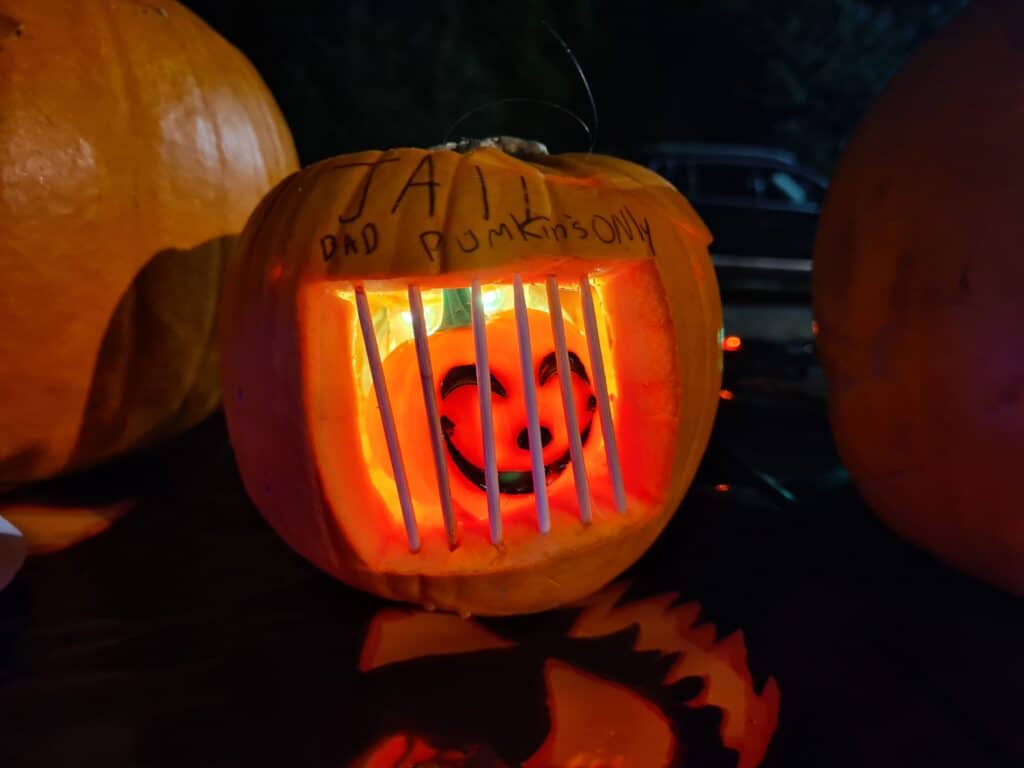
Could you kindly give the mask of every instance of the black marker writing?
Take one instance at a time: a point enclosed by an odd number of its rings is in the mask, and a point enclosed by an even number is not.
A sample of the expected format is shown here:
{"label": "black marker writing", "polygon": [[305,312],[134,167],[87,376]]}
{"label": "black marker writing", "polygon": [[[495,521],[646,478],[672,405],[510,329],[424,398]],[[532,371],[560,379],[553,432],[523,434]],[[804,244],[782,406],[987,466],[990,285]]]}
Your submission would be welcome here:
{"label": "black marker writing", "polygon": [[502,222],[497,228],[490,228],[488,232],[488,245],[493,248],[494,244],[494,238],[497,237],[505,236],[510,240],[514,239],[513,234],[511,230],[506,223]]}
{"label": "black marker writing", "polygon": [[[450,247],[457,247],[465,255],[486,248],[492,251],[512,242],[552,241],[557,243],[583,241],[592,237],[604,245],[615,245],[628,247],[637,240],[644,243],[652,256],[656,254],[650,221],[645,217],[638,218],[627,205],[616,211],[590,214],[582,219],[568,213],[562,214],[566,222],[552,222],[549,215],[532,214],[524,182],[524,212],[531,215],[520,218],[516,213],[508,212],[497,225],[484,228],[464,227],[459,235],[446,236],[443,230],[430,228],[416,232],[424,255],[433,263]],[[358,233],[325,234],[319,241],[322,256],[325,262],[332,260],[340,247],[344,256],[357,255],[368,256],[380,249],[380,233],[376,223],[371,221],[363,224]]]}
{"label": "black marker writing", "polygon": [[[593,214],[591,221],[591,227],[596,237],[602,242],[608,244],[616,241],[616,233],[609,220],[605,217],[599,214]],[[604,234],[598,227],[599,223],[604,225]]]}
{"label": "black marker writing", "polygon": [[376,225],[372,222],[368,222],[362,227],[361,234],[364,247],[364,254],[369,255],[373,253],[377,247],[379,239],[378,231]]}
{"label": "black marker writing", "polygon": [[342,170],[357,167],[368,167],[369,169],[362,186],[359,196],[355,213],[349,216],[339,215],[338,220],[342,224],[354,221],[362,215],[373,178],[379,166],[385,163],[397,162],[398,158],[394,157],[384,157],[372,162],[342,164],[330,167],[329,170]]}
{"label": "black marker writing", "polygon": [[481,196],[483,212],[483,220],[488,221],[490,218],[490,211],[487,187],[483,174],[479,166],[474,165],[474,169],[478,177],[481,189]]}
{"label": "black marker writing", "polygon": [[520,179],[524,203],[524,218],[528,220],[531,216],[529,193],[526,181],[524,176],[520,175]]}
{"label": "black marker writing", "polygon": [[564,214],[565,218],[570,220],[570,225],[572,228],[575,235],[579,237],[579,239],[584,240],[589,237],[589,231],[582,225],[583,224],[570,214]]}
{"label": "black marker writing", "polygon": [[435,261],[435,254],[440,253],[444,243],[444,236],[442,232],[437,230],[425,230],[419,234],[419,239],[426,255],[431,262]]}
{"label": "black marker writing", "polygon": [[633,241],[634,237],[632,228],[626,220],[625,214],[620,211],[619,213],[611,213],[611,219],[612,225],[615,230],[617,238],[621,241],[622,235],[625,234],[629,241]]}
{"label": "black marker writing", "polygon": [[656,251],[654,245],[649,220],[644,216],[642,225],[637,220],[629,207],[622,208],[629,217],[638,231],[639,236],[642,241],[646,240],[651,256],[656,255]]}
{"label": "black marker writing", "polygon": [[461,250],[465,253],[470,253],[476,251],[480,246],[480,240],[472,229],[467,229],[465,234],[469,238],[471,245],[464,245],[461,238],[457,238],[456,242]]}
{"label": "black marker writing", "polygon": [[330,261],[333,257],[337,249],[337,240],[335,236],[328,234],[320,238],[320,242],[321,252],[324,262]]}
{"label": "black marker writing", "polygon": [[[441,185],[435,180],[433,154],[428,152],[420,161],[409,176],[396,199],[391,209],[392,215],[396,212],[406,193],[411,187],[426,187],[428,191],[428,215],[433,217],[435,208],[435,188]],[[427,168],[427,181],[417,181],[416,179],[423,167]]]}
{"label": "black marker writing", "polygon": [[510,213],[509,217],[516,227],[521,237],[525,241],[531,238],[536,239],[548,239],[545,233],[547,230],[546,226],[541,233],[529,227],[540,221],[550,221],[549,216],[540,215],[526,216],[528,217],[520,221],[515,214]]}

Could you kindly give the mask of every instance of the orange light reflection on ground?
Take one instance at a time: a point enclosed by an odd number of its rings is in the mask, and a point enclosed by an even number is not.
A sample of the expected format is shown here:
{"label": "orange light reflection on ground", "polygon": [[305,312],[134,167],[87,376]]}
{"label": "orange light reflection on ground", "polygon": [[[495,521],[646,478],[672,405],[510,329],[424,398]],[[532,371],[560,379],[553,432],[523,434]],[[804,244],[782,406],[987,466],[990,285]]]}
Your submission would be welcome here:
{"label": "orange light reflection on ground", "polygon": [[[703,691],[682,705],[693,708],[712,706],[722,711],[720,743],[739,754],[737,768],[755,768],[763,758],[777,726],[780,701],[779,688],[772,677],[756,692],[747,661],[747,650],[741,630],[719,639],[715,625],[701,621],[702,607],[694,602],[678,604],[675,593],[622,603],[629,585],[618,583],[579,604],[580,612],[567,637],[599,638],[630,630],[637,632],[633,651],[678,655],[661,684],[668,687],[688,676],[703,680]],[[551,726],[543,745],[523,764],[523,768],[566,768],[597,765],[603,768],[663,768],[670,764],[677,746],[672,727],[672,715],[632,689],[583,670],[561,658],[548,658],[543,669]],[[388,665],[431,656],[518,647],[515,643],[474,622],[451,615],[389,609],[375,615],[364,644],[359,668],[364,672]],[[438,760],[445,753],[429,745],[429,735],[414,736],[413,731],[389,735],[353,765],[369,768],[410,768],[429,759]],[[481,745],[465,745],[447,754],[472,755]]]}

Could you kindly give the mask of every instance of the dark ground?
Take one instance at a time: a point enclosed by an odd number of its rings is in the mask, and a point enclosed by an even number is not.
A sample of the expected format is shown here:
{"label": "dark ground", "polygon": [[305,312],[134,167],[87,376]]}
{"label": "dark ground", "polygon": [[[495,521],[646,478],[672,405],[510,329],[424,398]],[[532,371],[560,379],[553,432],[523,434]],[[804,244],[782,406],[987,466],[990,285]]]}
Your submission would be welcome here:
{"label": "dark ground", "polygon": [[[725,383],[737,396],[723,405],[699,476],[668,531],[627,575],[639,593],[675,592],[701,605],[723,634],[742,627],[756,683],[774,675],[781,691],[781,721],[764,763],[768,768],[1011,768],[1024,765],[1024,612],[1021,602],[958,574],[890,534],[866,509],[840,467],[828,433],[820,375],[810,356],[807,306],[727,306],[727,330],[745,336],[744,352],[730,357]],[[129,490],[141,496],[139,507],[105,534],[59,554],[32,559],[0,598],[0,762],[1,766],[343,766],[365,738],[358,723],[374,717],[354,670],[367,620],[385,604],[325,577],[290,551],[264,523],[242,490],[220,416],[157,453],[66,484],[70,491],[102,500]],[[305,162],[362,148],[436,143],[459,114],[490,100],[519,95],[556,101],[586,116],[587,107],[576,73],[538,21],[546,18],[573,47],[590,78],[601,113],[599,150],[628,152],[648,141],[682,138],[788,146],[826,174],[858,116],[910,50],[962,2],[842,0],[548,3],[532,0],[510,15],[497,4],[290,1],[263,4],[195,0],[191,6],[253,59],[282,105]],[[578,128],[540,111],[496,109],[465,126],[467,134],[520,133],[548,140],[556,151],[586,148]],[[499,632],[559,626],[557,615],[490,623]],[[484,709],[500,696],[484,686],[466,708]]]}
{"label": "dark ground", "polygon": [[[63,553],[33,559],[0,598],[0,766],[344,765],[361,740],[357,723],[369,705],[353,692],[354,666],[366,620],[383,602],[350,590],[307,565],[271,532],[243,493],[220,417],[215,417],[162,453],[121,470],[144,496],[139,508],[105,534]],[[781,690],[781,721],[764,766],[775,767],[1009,768],[1024,765],[1020,696],[1024,690],[1022,603],[951,571],[888,533],[867,511],[839,467],[828,434],[822,400],[780,380],[742,377],[733,361],[730,378],[738,397],[724,405],[697,481],[665,535],[627,575],[641,593],[673,591],[700,604],[722,634],[743,628],[756,684],[774,675]],[[80,484],[101,496],[118,474]],[[491,622],[498,631],[521,626],[522,619]],[[562,621],[544,614],[527,626]],[[476,710],[494,693],[486,685]]]}

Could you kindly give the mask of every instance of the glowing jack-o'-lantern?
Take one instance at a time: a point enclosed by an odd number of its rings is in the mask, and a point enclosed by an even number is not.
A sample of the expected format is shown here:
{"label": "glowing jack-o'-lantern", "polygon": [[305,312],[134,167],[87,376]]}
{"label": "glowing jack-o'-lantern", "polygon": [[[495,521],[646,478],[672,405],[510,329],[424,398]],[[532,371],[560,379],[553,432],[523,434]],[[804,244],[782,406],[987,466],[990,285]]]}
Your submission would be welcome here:
{"label": "glowing jack-o'-lantern", "polygon": [[316,164],[282,182],[254,211],[235,254],[221,306],[222,377],[229,430],[245,487],[261,511],[287,542],[317,565],[353,585],[387,596],[465,613],[502,614],[540,610],[590,594],[631,564],[656,538],[683,496],[708,439],[719,387],[721,306],[706,248],[711,236],[683,197],[659,176],[631,163],[595,155],[547,155],[539,145],[505,138],[428,150],[407,149],[342,156]]}

